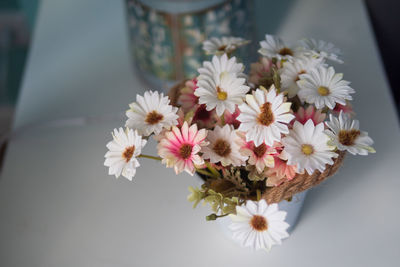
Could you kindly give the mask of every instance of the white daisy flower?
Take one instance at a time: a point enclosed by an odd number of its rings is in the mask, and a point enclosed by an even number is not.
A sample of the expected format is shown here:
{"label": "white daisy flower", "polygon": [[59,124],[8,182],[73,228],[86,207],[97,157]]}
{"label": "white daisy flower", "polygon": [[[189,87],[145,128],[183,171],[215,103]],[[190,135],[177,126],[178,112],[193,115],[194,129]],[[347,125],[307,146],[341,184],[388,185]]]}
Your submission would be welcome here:
{"label": "white daisy flower", "polygon": [[145,91],[144,97],[137,94],[136,102],[130,104],[130,109],[126,113],[128,119],[125,126],[138,131],[138,133],[144,136],[148,136],[153,133],[159,134],[163,128],[168,129],[177,124],[178,115],[177,114],[178,108],[169,105],[170,99],[166,96],[164,97],[163,93],[149,91]]}
{"label": "white daisy flower", "polygon": [[222,166],[227,166],[232,164],[234,166],[243,166],[248,157],[244,156],[240,153],[240,147],[238,144],[239,136],[238,138],[237,131],[230,125],[226,125],[221,128],[218,124],[213,131],[209,131],[207,136],[208,146],[202,147],[203,157],[205,159],[210,159],[210,163],[216,163],[221,162]]}
{"label": "white daisy flower", "polygon": [[232,232],[233,239],[238,241],[243,247],[250,247],[256,250],[264,249],[268,251],[270,250],[272,246],[277,244],[281,245],[283,239],[288,237],[289,235],[287,231],[289,224],[285,222],[287,212],[278,210],[278,204],[274,203],[275,204],[268,205],[264,199],[257,202],[248,200],[245,205],[236,207],[236,215],[230,214],[232,222],[229,226],[229,228]]}
{"label": "white daisy flower", "polygon": [[324,40],[307,39],[303,40],[302,39],[302,44],[307,51],[305,52],[308,54],[319,57],[328,59],[334,61],[338,63],[343,63],[343,60],[340,58],[342,54],[340,49],[336,47],[333,43],[322,41]]}
{"label": "white daisy flower", "polygon": [[300,51],[296,48],[289,46],[283,42],[280,38],[275,36],[266,34],[265,38],[266,39],[260,42],[261,47],[258,51],[260,54],[266,57],[271,58],[276,58],[279,60],[285,59],[288,60],[292,58],[292,57],[296,57],[301,55]]}
{"label": "white daisy flower", "polygon": [[241,122],[238,130],[242,131],[246,133],[246,141],[253,141],[256,147],[264,143],[269,146],[273,146],[275,141],[279,142],[281,139],[281,134],[285,134],[289,133],[287,124],[295,117],[290,111],[291,103],[289,102],[285,102],[284,93],[277,94],[275,87],[272,85],[269,91],[261,89],[258,89],[250,94],[246,95],[246,102],[239,106],[241,113],[236,119]]}
{"label": "white daisy flower", "polygon": [[324,132],[331,138],[330,144],[336,146],[339,150],[343,151],[347,150],[349,152],[354,155],[368,155],[368,153],[375,153],[375,151],[372,147],[373,141],[368,135],[368,133],[359,130],[359,120],[352,120],[349,115],[344,113],[341,110],[338,119],[331,114],[330,115],[330,121],[325,124],[331,129]]}
{"label": "white daisy flower", "polygon": [[315,170],[319,170],[322,173],[325,169],[327,164],[331,165],[335,162],[331,159],[338,156],[338,154],[333,152],[336,147],[328,145],[329,137],[324,132],[324,123],[320,123],[315,126],[312,120],[310,118],[304,125],[297,121],[294,124],[288,135],[282,139],[282,143],[284,146],[283,154],[288,158],[288,165],[294,165],[298,164],[298,174],[306,170],[311,175]]}
{"label": "white daisy flower", "polygon": [[326,106],[334,110],[336,103],[346,106],[346,100],[352,100],[352,96],[349,94],[355,93],[354,89],[349,86],[350,82],[342,80],[344,74],[336,73],[333,67],[327,68],[323,66],[318,66],[318,67],[311,69],[308,73],[299,75],[300,79],[297,83],[300,89],[298,95],[302,101],[315,105],[318,110]]}
{"label": "white daisy flower", "polygon": [[213,56],[212,61],[203,61],[203,67],[198,69],[199,75],[198,79],[205,78],[212,78],[216,75],[220,76],[219,75],[225,72],[232,73],[241,78],[245,78],[247,76],[243,72],[245,66],[241,63],[237,63],[236,57],[228,58],[227,54],[223,54],[222,56]]}
{"label": "white daisy flower", "polygon": [[123,127],[118,130],[116,128],[112,134],[113,140],[108,143],[106,147],[110,150],[105,154],[105,160],[104,165],[109,167],[109,175],[114,175],[118,178],[121,174],[129,180],[132,180],[136,173],[136,168],[140,166],[137,158],[141,153],[142,148],[144,147],[147,141],[143,139],[138,133],[138,132],[128,128],[124,131]]}
{"label": "white daisy flower", "polygon": [[300,80],[299,75],[307,73],[312,69],[318,66],[323,64],[323,58],[307,57],[299,57],[298,59],[292,61],[292,62],[288,61],[283,64],[283,68],[281,70],[281,82],[282,90],[287,92],[289,98],[295,97],[299,90],[297,83],[298,80]]}
{"label": "white daisy flower", "polygon": [[206,53],[207,54],[217,55],[221,55],[225,53],[231,53],[239,47],[243,46],[251,42],[249,41],[239,37],[224,37],[218,38],[214,37],[210,39],[203,42],[203,49]]}
{"label": "white daisy flower", "polygon": [[228,59],[227,55],[225,54],[220,57],[214,56],[211,63],[207,61],[203,63],[203,67],[198,70],[200,74],[198,78],[197,86],[198,86],[194,94],[199,98],[199,104],[206,104],[207,111],[209,111],[215,108],[218,116],[220,116],[224,113],[225,109],[231,113],[235,112],[235,105],[241,104],[246,93],[248,92],[249,88],[245,83],[246,81],[245,76],[242,72],[243,68],[242,64],[236,62],[236,58],[234,57]]}

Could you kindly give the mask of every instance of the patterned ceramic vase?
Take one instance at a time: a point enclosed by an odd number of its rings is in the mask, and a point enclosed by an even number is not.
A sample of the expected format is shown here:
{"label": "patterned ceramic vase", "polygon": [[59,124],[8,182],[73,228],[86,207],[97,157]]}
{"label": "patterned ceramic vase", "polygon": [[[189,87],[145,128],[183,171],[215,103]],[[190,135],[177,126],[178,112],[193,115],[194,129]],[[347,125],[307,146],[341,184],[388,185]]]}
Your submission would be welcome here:
{"label": "patterned ceramic vase", "polygon": [[153,86],[166,88],[177,81],[195,76],[203,61],[209,58],[202,50],[202,43],[206,38],[232,35],[253,40],[253,26],[251,13],[252,5],[252,0],[131,0],[127,0],[127,14],[129,31],[131,39],[131,46],[135,64],[141,72],[141,76]]}

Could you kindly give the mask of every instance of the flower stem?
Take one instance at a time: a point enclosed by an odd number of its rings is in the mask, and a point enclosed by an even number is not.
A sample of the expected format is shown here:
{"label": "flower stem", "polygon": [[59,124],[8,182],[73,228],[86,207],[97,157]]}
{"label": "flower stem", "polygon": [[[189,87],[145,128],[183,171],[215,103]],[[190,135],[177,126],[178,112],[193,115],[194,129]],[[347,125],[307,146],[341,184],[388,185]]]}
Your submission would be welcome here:
{"label": "flower stem", "polygon": [[153,156],[149,155],[141,154],[137,157],[140,158],[146,158],[160,161],[163,159],[160,157]]}
{"label": "flower stem", "polygon": [[217,178],[219,178],[221,176],[219,172],[207,161],[205,161],[205,163],[207,167],[208,170]]}
{"label": "flower stem", "polygon": [[217,216],[214,212],[213,214],[211,214],[207,216],[206,215],[206,220],[209,221],[216,220],[218,218],[224,217],[230,214],[226,213],[228,214],[218,215]]}
{"label": "flower stem", "polygon": [[273,74],[273,80],[277,93],[280,93],[281,89],[281,80],[280,76],[276,67],[274,67],[272,68]]}
{"label": "flower stem", "polygon": [[201,173],[199,174],[205,175],[210,177],[214,177],[213,174],[210,173],[203,169],[200,169],[196,168],[196,172]]}

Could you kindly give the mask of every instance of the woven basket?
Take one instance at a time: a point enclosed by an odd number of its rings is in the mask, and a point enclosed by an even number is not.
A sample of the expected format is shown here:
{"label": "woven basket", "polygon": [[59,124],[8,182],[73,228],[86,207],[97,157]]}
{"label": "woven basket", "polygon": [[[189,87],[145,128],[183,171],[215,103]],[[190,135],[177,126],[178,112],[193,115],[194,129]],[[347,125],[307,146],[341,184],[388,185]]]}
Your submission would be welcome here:
{"label": "woven basket", "polygon": [[[333,165],[326,165],[326,169],[322,173],[317,170],[311,175],[307,174],[306,172],[303,174],[297,174],[292,180],[284,182],[278,186],[272,187],[268,187],[262,194],[262,198],[266,200],[269,204],[274,203],[278,203],[284,200],[290,199],[294,195],[301,192],[311,188],[319,184],[329,177],[336,173],[336,172],[340,167],[342,163],[345,156],[345,152],[340,151],[339,156],[335,159]],[[180,89],[184,87],[186,81],[182,81],[171,88],[168,93],[172,105],[177,106],[177,101],[180,93]]]}

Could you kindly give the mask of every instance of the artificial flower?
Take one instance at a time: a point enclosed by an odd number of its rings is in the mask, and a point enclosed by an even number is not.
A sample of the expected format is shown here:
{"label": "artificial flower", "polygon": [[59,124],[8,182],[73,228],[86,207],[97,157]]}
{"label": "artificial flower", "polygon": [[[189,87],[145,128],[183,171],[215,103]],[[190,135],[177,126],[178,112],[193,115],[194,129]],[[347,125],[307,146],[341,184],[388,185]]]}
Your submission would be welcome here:
{"label": "artificial flower", "polygon": [[221,116],[226,109],[233,114],[236,105],[241,104],[245,95],[250,88],[245,83],[246,81],[242,72],[243,65],[236,62],[236,58],[234,57],[229,60],[226,54],[225,54],[220,57],[214,56],[211,62],[203,62],[203,68],[199,68],[198,87],[194,93],[199,99],[199,104],[205,104],[208,110],[216,109],[217,116]]}
{"label": "artificial flower", "polygon": [[279,60],[286,59],[286,60],[290,59],[295,56],[299,56],[299,52],[298,49],[293,47],[286,44],[279,38],[272,35],[266,35],[264,40],[259,43],[261,47],[258,51],[260,54],[266,57],[271,58],[276,58]]}
{"label": "artificial flower", "polygon": [[266,176],[263,171],[259,172],[256,167],[257,166],[251,165],[246,165],[245,168],[248,172],[247,177],[250,181],[256,182],[258,181],[262,181],[266,179]]}
{"label": "artificial flower", "polygon": [[325,58],[334,61],[338,63],[343,63],[343,61],[340,57],[342,53],[341,52],[339,48],[335,47],[336,46],[332,43],[321,40],[309,39],[305,39],[301,41],[304,48],[305,48],[307,52],[305,53],[322,58]]}
{"label": "artificial flower", "polygon": [[196,165],[200,166],[200,165],[204,164],[204,160],[200,157],[199,153],[202,147],[207,145],[205,139],[207,135],[207,130],[204,129],[198,130],[196,123],[189,127],[187,122],[184,122],[181,128],[174,126],[172,127],[171,131],[165,132],[164,137],[159,143],[157,147],[158,149],[158,153],[162,159],[162,163],[166,164],[167,167],[174,168],[177,175],[183,171],[185,171],[192,175],[194,174]]}
{"label": "artificial flower", "polygon": [[236,57],[228,58],[227,54],[223,54],[222,56],[213,56],[211,61],[203,61],[203,67],[199,68],[198,71],[200,75],[198,77],[198,81],[200,79],[213,78],[214,76],[218,76],[224,73],[232,73],[241,78],[246,78],[246,76],[243,72],[245,66],[241,63],[238,63]]}
{"label": "artificial flower", "polygon": [[[225,122],[226,125],[227,124],[232,125],[236,130],[240,125],[240,121],[237,120],[237,118],[240,114],[240,110],[239,110],[238,106],[236,106],[235,111],[232,113],[228,111],[225,111],[223,115]],[[218,117],[217,119],[219,124],[222,125],[224,124],[224,123],[222,123],[221,117]]]}
{"label": "artificial flower", "polygon": [[189,126],[190,125],[192,124],[193,117],[193,113],[189,112],[190,113],[185,113],[182,108],[179,108],[177,113],[178,117],[177,121],[178,121],[177,125],[175,125],[179,128],[181,128],[183,126],[184,122],[187,122]]}
{"label": "artificial flower", "polygon": [[307,73],[312,69],[324,63],[320,58],[308,57],[304,56],[290,62],[290,61],[283,63],[283,67],[281,70],[281,84],[282,90],[288,93],[288,97],[291,98],[297,95],[299,88],[296,81],[300,80],[299,75]]}
{"label": "artificial flower", "polygon": [[325,169],[327,164],[331,165],[335,162],[331,159],[339,155],[333,151],[336,147],[328,145],[329,137],[324,132],[324,123],[319,123],[316,126],[310,118],[304,125],[296,121],[293,126],[288,135],[281,140],[284,147],[283,153],[287,156],[288,160],[287,164],[292,165],[298,165],[298,172],[305,170],[311,175],[315,170],[319,170],[322,173]]}
{"label": "artificial flower", "polygon": [[275,141],[279,142],[281,138],[281,134],[286,134],[289,132],[287,124],[295,117],[290,112],[291,102],[284,102],[285,99],[283,93],[277,94],[275,87],[272,85],[269,91],[262,89],[258,89],[250,94],[246,95],[246,102],[239,106],[241,113],[237,118],[241,123],[238,129],[241,131],[246,132],[246,141],[253,141],[256,146],[261,145],[264,141],[267,146],[273,146]]}
{"label": "artificial flower", "polygon": [[208,146],[202,147],[203,157],[205,159],[209,159],[211,163],[216,163],[220,162],[224,166],[232,165],[235,166],[244,166],[247,159],[247,157],[242,155],[239,150],[240,148],[237,142],[239,137],[237,135],[237,131],[233,129],[233,126],[227,125],[221,127],[217,125],[213,131],[209,131],[207,138],[209,142]]}
{"label": "artificial flower", "polygon": [[272,72],[273,63],[271,59],[265,57],[261,57],[258,62],[252,63],[250,66],[249,78],[249,82],[255,85],[255,86],[259,86],[261,85],[267,88],[269,88],[273,83],[273,70]]}
{"label": "artificial flower", "polygon": [[136,173],[136,168],[140,166],[137,158],[141,153],[142,148],[144,147],[147,141],[143,139],[138,133],[138,132],[128,128],[124,129],[119,127],[119,130],[115,129],[112,134],[113,140],[108,143],[106,147],[110,150],[105,154],[105,160],[104,165],[109,167],[109,175],[114,175],[118,178],[121,174],[129,180],[132,180]]}
{"label": "artificial flower", "polygon": [[266,167],[274,167],[274,155],[277,155],[277,152],[275,148],[267,145],[263,142],[258,146],[255,145],[253,141],[246,141],[245,134],[239,132],[240,139],[239,143],[241,148],[240,151],[243,155],[249,157],[247,164],[254,165],[259,173],[263,172]]}
{"label": "artificial flower", "polygon": [[344,113],[349,114],[350,117],[355,116],[355,112],[353,110],[351,103],[348,101],[346,101],[346,105],[342,105],[337,103],[335,107],[332,111],[335,115],[340,115],[338,114],[342,111]]}
{"label": "artificial flower", "polygon": [[236,215],[229,215],[232,221],[228,228],[232,231],[232,238],[238,241],[243,247],[250,247],[256,250],[263,249],[269,251],[273,245],[282,244],[281,240],[288,237],[287,229],[289,228],[289,224],[285,222],[286,212],[278,210],[278,204],[274,203],[275,204],[268,205],[266,201],[263,199],[257,202],[248,200],[245,205],[236,207]]}
{"label": "artificial flower", "polygon": [[[182,109],[183,108],[179,108],[177,113],[178,117],[177,122],[178,120],[176,127],[181,128],[185,122],[189,125],[191,125],[193,116],[185,116],[185,114]],[[158,134],[153,135],[153,138],[158,142],[160,142],[164,137],[165,139],[165,133],[169,131],[171,129],[165,129],[165,128]]]}
{"label": "artificial flower", "polygon": [[195,77],[194,79],[186,81],[184,87],[180,89],[180,92],[178,100],[178,104],[186,111],[187,111],[194,107],[198,102],[198,97],[194,95],[194,93],[197,88],[197,80]]}
{"label": "artificial flower", "polygon": [[204,197],[205,195],[205,193],[199,189],[191,186],[188,187],[190,188],[188,188],[191,193],[187,198],[188,201],[190,202],[194,202],[193,204],[193,208],[197,208],[196,207]]}
{"label": "artificial flower", "polygon": [[294,115],[295,115],[296,119],[296,121],[301,122],[299,123],[304,124],[310,119],[311,119],[315,125],[316,125],[324,121],[327,115],[320,110],[318,110],[313,106],[311,105],[305,109],[302,107],[300,107]]}
{"label": "artificial flower", "polygon": [[286,181],[286,178],[282,178],[274,173],[272,174],[269,175],[269,176],[265,174],[267,177],[266,182],[266,186],[269,187],[273,187],[281,185],[282,183]]}
{"label": "artificial flower", "polygon": [[330,130],[325,130],[325,132],[331,139],[330,143],[338,148],[338,150],[347,151],[354,155],[368,155],[368,153],[375,153],[375,151],[372,147],[374,141],[369,137],[367,132],[361,131],[359,129],[359,121],[351,119],[348,114],[346,114],[341,111],[338,118],[337,118],[330,114],[330,121],[326,122],[326,124]]}
{"label": "artificial flower", "polygon": [[283,155],[279,155],[274,157],[274,166],[266,169],[265,174],[268,177],[266,185],[270,187],[271,186],[277,186],[286,180],[290,180],[294,178],[296,176],[297,166],[298,165],[288,165],[286,160],[283,157]]}
{"label": "artificial flower", "polygon": [[214,37],[210,39],[203,42],[203,50],[207,53],[205,54],[217,55],[221,55],[225,53],[229,54],[231,53],[239,47],[243,46],[249,43],[250,41],[244,39],[239,37],[224,37],[218,38]]}
{"label": "artificial flower", "polygon": [[334,67],[327,68],[323,66],[319,66],[312,69],[307,73],[299,75],[300,79],[297,84],[300,88],[298,95],[300,99],[316,106],[316,108],[321,109],[326,106],[331,109],[333,109],[337,103],[344,105],[346,104],[346,100],[352,100],[351,94],[355,92],[354,89],[349,86],[350,82],[343,80],[343,74],[339,73],[335,73]]}
{"label": "artificial flower", "polygon": [[137,130],[140,135],[148,136],[153,133],[159,134],[163,128],[168,129],[177,124],[178,115],[176,114],[179,109],[169,104],[169,98],[161,93],[150,91],[146,91],[143,96],[137,95],[136,102],[130,104],[130,109],[126,113],[128,119],[126,122],[127,127]]}
{"label": "artificial flower", "polygon": [[194,112],[193,117],[193,123],[197,123],[200,128],[213,128],[215,124],[216,120],[216,115],[214,110],[208,111],[205,104],[201,104],[203,105],[197,105]]}

